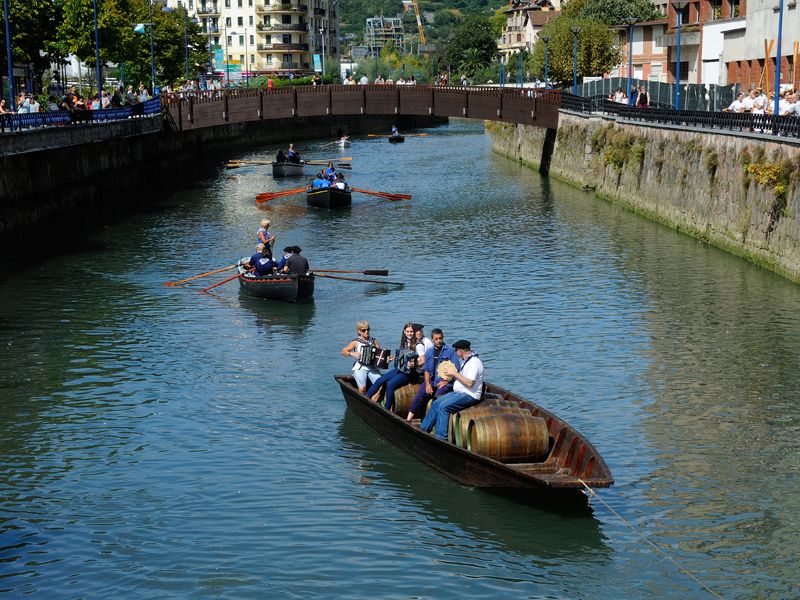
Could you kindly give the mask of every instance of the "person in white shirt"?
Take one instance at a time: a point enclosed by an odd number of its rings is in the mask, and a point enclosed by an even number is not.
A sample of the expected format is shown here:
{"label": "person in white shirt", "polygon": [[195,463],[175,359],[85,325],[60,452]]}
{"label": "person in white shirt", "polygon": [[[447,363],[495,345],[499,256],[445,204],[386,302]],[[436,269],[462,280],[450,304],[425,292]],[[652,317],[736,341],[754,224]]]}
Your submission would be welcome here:
{"label": "person in white shirt", "polygon": [[355,85],[356,83],[354,80],[352,75],[348,75],[345,80],[344,83],[344,85]]}
{"label": "person in white shirt", "polygon": [[752,111],[755,102],[756,96],[756,92],[754,89],[750,89],[747,96],[744,97],[742,103],[743,103],[744,111],[748,112]]}
{"label": "person in white shirt", "polygon": [[779,112],[780,116],[788,116],[794,113],[795,107],[792,96],[790,91],[786,91],[783,96],[779,101]]}
{"label": "person in white shirt", "polygon": [[362,75],[362,76],[359,81],[359,84],[362,85],[367,85],[368,83],[368,79],[366,75]]}
{"label": "person in white shirt", "polygon": [[453,391],[440,397],[434,401],[420,426],[423,430],[429,432],[435,427],[437,437],[447,442],[447,434],[449,415],[479,403],[482,399],[484,370],[483,363],[477,355],[472,352],[470,341],[461,339],[455,342],[453,346],[460,361],[460,366],[457,370],[453,368],[446,374],[454,379]]}
{"label": "person in white shirt", "polygon": [[744,107],[743,100],[744,96],[743,93],[739,93],[737,97],[723,112],[734,112],[739,113],[744,112]]}

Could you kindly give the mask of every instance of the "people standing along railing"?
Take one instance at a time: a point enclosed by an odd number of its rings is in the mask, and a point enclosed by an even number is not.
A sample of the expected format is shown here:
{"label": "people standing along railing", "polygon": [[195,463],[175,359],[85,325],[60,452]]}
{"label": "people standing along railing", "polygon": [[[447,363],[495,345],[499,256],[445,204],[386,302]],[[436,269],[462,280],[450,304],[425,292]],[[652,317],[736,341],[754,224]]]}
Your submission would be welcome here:
{"label": "people standing along railing", "polygon": [[131,118],[140,116],[160,114],[161,110],[161,99],[157,97],[131,106],[100,110],[82,110],[70,111],[64,110],[30,113],[0,115],[0,132],[10,132],[34,128],[105,122]]}
{"label": "people standing along railing", "polygon": [[626,120],[730,131],[770,134],[795,138],[800,138],[800,117],[794,115],[780,116],[765,114],[730,112],[715,112],[691,110],[677,110],[664,108],[642,108],[632,107],[602,98],[586,98],[562,92],[561,99],[561,109],[584,113],[603,113],[616,116]]}

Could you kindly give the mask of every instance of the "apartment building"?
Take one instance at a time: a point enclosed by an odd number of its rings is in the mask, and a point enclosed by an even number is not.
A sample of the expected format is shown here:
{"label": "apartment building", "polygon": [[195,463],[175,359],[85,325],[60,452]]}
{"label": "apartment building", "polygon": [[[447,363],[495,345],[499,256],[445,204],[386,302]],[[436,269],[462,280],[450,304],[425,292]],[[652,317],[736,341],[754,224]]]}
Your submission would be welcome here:
{"label": "apartment building", "polygon": [[535,44],[538,34],[548,21],[557,17],[560,13],[561,0],[534,0],[530,2],[518,0],[512,0],[505,12],[507,20],[502,32],[502,37],[498,44],[498,51],[504,64],[510,64],[516,54],[524,51],[529,52]]}
{"label": "apartment building", "polygon": [[[667,19],[654,20],[633,25],[632,31],[625,27],[617,28],[619,35],[619,45],[621,49],[621,63],[613,68],[609,74],[612,77],[630,77],[637,80],[646,80],[660,82],[667,82],[668,60],[667,46],[662,45],[663,36],[667,26]],[[631,47],[628,42],[632,36],[632,70],[629,74],[630,67]]]}
{"label": "apartment building", "polygon": [[[233,81],[260,75],[285,76],[311,74],[314,70],[313,55],[318,54],[336,58],[340,57],[339,36],[339,15],[338,0],[186,0],[189,16],[197,19],[202,32],[208,39],[209,54],[215,77]],[[184,5],[181,0],[168,0],[168,6],[179,7]]]}

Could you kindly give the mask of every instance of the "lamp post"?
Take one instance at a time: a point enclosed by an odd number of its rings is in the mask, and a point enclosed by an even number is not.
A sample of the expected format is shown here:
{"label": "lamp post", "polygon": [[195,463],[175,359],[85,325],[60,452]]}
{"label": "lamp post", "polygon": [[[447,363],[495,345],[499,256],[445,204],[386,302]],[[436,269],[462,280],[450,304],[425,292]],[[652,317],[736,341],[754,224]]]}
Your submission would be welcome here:
{"label": "lamp post", "polygon": [[677,20],[677,40],[676,63],[676,77],[675,100],[674,106],[675,110],[680,110],[680,67],[681,45],[681,34],[682,12],[688,4],[689,0],[674,0],[672,4],[676,12]]}
{"label": "lamp post", "polygon": [[95,44],[96,66],[96,73],[98,89],[98,100],[101,104],[102,108],[102,93],[101,70],[100,65],[99,40],[97,14],[97,0],[93,0],[94,22]]}
{"label": "lamp post", "polygon": [[624,22],[628,25],[629,31],[629,38],[628,42],[629,46],[628,80],[626,94],[630,94],[632,89],[632,76],[633,72],[632,63],[632,55],[633,33],[633,27],[638,21],[637,17],[630,16],[623,19]]}
{"label": "lamp post", "polygon": [[12,112],[16,112],[13,83],[12,47],[9,27],[9,23],[8,0],[3,0],[5,28],[5,35],[7,55],[8,82],[10,103]]}
{"label": "lamp post", "polygon": [[183,19],[184,31],[184,38],[185,60],[185,78],[187,85],[189,80],[189,59],[188,36],[188,27],[187,23],[188,15],[188,10],[184,7]]}
{"label": "lamp post", "polygon": [[505,57],[501,56],[500,61],[500,88],[503,89],[504,85],[505,74],[504,67],[505,67],[504,62],[504,58]]}
{"label": "lamp post", "polygon": [[224,60],[226,72],[226,87],[230,87],[229,59],[228,52],[228,36],[230,32],[226,27],[224,30],[225,49],[225,53]]}
{"label": "lamp post", "polygon": [[322,79],[324,83],[325,69],[325,32],[324,28],[320,28],[319,31],[321,39],[322,49]]}
{"label": "lamp post", "polygon": [[153,23],[152,8],[153,0],[149,0],[149,39],[150,43],[151,65],[151,84],[154,98],[156,94],[155,91],[156,90],[155,83],[155,65],[154,52],[153,29]]}
{"label": "lamp post", "polygon": [[781,59],[782,47],[781,49],[782,27],[782,23],[784,3],[784,0],[779,0],[778,28],[777,47],[775,78],[775,86],[774,115],[779,116],[780,114],[779,106],[780,96]]}
{"label": "lamp post", "polygon": [[548,74],[549,45],[550,37],[549,35],[541,35],[540,38],[545,46],[545,52],[544,75],[544,86],[547,90]]}
{"label": "lamp post", "polygon": [[573,26],[569,28],[573,35],[573,94],[577,96],[577,61],[578,39],[578,35],[581,30],[581,26]]}

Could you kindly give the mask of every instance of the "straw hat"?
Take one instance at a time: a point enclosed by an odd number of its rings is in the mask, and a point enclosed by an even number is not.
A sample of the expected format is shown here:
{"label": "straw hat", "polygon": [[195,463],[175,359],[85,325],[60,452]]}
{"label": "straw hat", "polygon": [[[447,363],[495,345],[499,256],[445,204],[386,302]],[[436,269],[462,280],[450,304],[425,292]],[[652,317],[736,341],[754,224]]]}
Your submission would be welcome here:
{"label": "straw hat", "polygon": [[450,381],[452,378],[451,372],[452,373],[456,370],[455,366],[453,362],[448,360],[444,360],[439,363],[437,369],[437,373],[441,380],[446,381]]}

